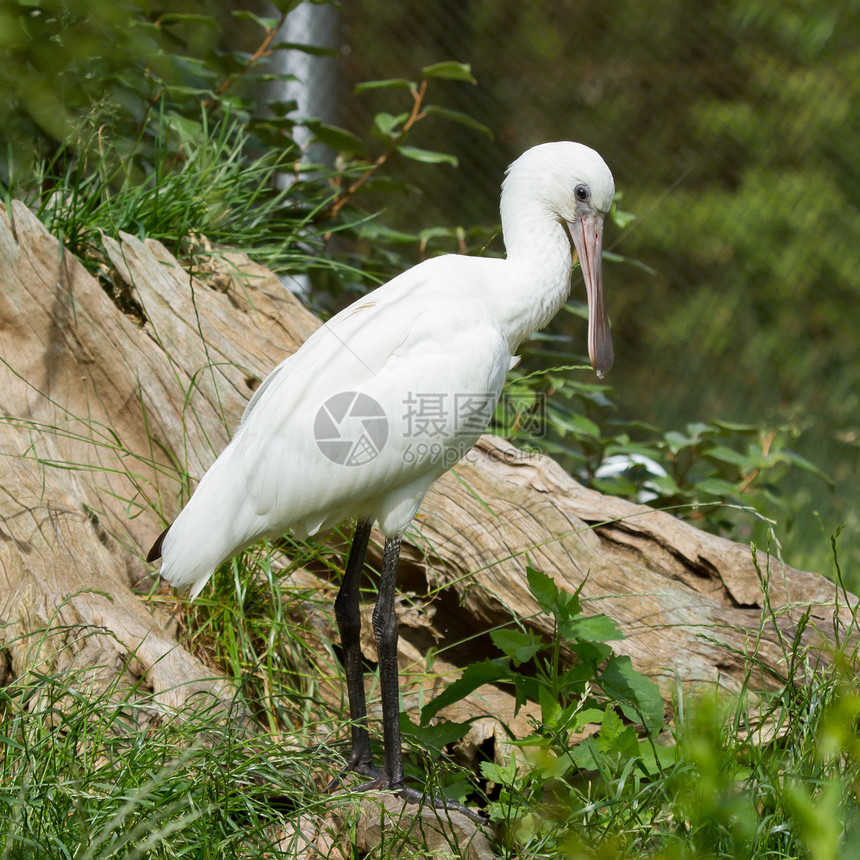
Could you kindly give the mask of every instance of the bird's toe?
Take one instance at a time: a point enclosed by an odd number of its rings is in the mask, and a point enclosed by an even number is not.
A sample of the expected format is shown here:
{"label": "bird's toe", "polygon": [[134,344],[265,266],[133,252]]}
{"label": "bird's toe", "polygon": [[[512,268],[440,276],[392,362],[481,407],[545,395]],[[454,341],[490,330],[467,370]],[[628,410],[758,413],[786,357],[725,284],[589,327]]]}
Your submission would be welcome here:
{"label": "bird's toe", "polygon": [[405,785],[396,790],[397,794],[409,803],[428,804],[437,809],[442,809],[455,812],[459,812],[479,824],[487,824],[489,820],[488,816],[482,812],[470,808],[460,803],[450,799],[434,795],[429,795]]}
{"label": "bird's toe", "polygon": [[369,777],[371,781],[362,785],[356,790],[366,790],[374,784],[381,781],[384,782],[381,770],[365,759],[351,756],[343,768],[334,776],[325,789],[325,793],[332,793],[342,784],[343,778],[347,773],[354,772],[362,776]]}

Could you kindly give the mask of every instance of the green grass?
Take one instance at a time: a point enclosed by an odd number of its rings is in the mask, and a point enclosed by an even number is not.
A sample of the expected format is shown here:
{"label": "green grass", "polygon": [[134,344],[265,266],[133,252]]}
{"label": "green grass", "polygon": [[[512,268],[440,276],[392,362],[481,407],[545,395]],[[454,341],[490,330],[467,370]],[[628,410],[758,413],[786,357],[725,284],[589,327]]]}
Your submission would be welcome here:
{"label": "green grass", "polygon": [[121,150],[98,128],[73,146],[61,147],[50,160],[39,162],[34,176],[13,177],[3,190],[4,197],[24,199],[47,228],[112,291],[109,261],[101,242],[102,232],[115,238],[121,232],[160,241],[192,271],[224,247],[243,251],[276,272],[289,272],[293,277],[315,270],[338,274],[351,271],[349,265],[324,253],[330,235],[351,225],[333,223],[327,215],[337,193],[329,184],[336,171],[306,162],[298,169],[301,153],[288,140],[281,148],[263,147],[247,127],[246,121],[227,112],[211,117],[204,108],[196,121],[167,112],[162,107],[129,151]]}
{"label": "green grass", "polygon": [[[332,749],[336,715],[318,693],[320,675],[315,655],[298,625],[287,617],[290,609],[315,597],[286,583],[286,576],[266,581],[267,554],[254,553],[224,568],[214,587],[187,612],[187,646],[204,656],[216,675],[234,680],[235,700],[215,705],[193,701],[181,712],[170,712],[155,701],[142,682],[130,685],[125,675],[99,690],[92,670],[52,672],[40,665],[2,689],[0,699],[0,858],[240,857],[293,856],[304,846],[303,831],[328,828],[324,817],[333,810],[356,805],[357,797],[323,795],[318,784],[342,759],[339,748]],[[77,647],[90,632],[70,637]],[[51,663],[64,663],[62,651]]]}
{"label": "green grass", "polygon": [[[142,688],[119,685],[88,692],[88,675],[32,671],[3,688],[0,706],[0,858],[203,857],[297,856],[309,821],[325,828],[325,813],[338,808],[348,830],[332,838],[349,841],[349,823],[357,817],[355,794],[325,795],[318,788],[345,751],[348,733],[343,707],[320,689],[326,683],[338,684],[330,654],[319,654],[315,630],[302,627],[297,618],[332,612],[329,597],[297,584],[292,574],[301,568],[338,568],[343,559],[321,545],[289,545],[289,561],[278,551],[262,548],[224,565],[199,600],[184,612],[184,642],[235,683],[234,706],[167,713]],[[595,679],[563,720],[550,708],[508,766],[484,765],[481,781],[471,779],[470,803],[482,802],[492,815],[503,858],[804,858],[832,860],[860,857],[857,792],[860,787],[860,699],[855,619],[836,628],[843,646],[827,667],[814,667],[800,644],[803,622],[791,638],[784,638],[785,671],[780,688],[763,695],[748,684],[738,696],[721,695],[712,689],[676,692],[673,718],[651,734],[660,755],[620,709],[596,693]],[[462,782],[465,774],[413,737],[409,771],[445,783]],[[590,741],[573,740],[577,713],[602,726]],[[750,679],[755,676],[756,650],[747,655]],[[583,710],[597,703],[603,718]]]}
{"label": "green grass", "polygon": [[2,737],[0,741],[0,806],[2,810],[2,857],[78,858],[137,857],[260,857],[277,846],[299,814],[318,811],[332,799],[320,797],[310,777],[321,750],[284,745],[277,736],[246,731],[242,721],[220,709],[168,714],[141,691],[123,690],[114,685],[98,694],[87,694],[87,677],[70,673],[43,675],[33,672],[7,686],[2,693]]}

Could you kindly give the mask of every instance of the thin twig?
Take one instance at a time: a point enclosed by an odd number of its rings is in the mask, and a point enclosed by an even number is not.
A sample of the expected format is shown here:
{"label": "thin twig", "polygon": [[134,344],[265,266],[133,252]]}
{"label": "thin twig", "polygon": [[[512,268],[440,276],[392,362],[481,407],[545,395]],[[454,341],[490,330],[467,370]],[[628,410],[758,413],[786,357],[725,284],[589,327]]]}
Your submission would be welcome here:
{"label": "thin twig", "polygon": [[400,142],[413,126],[427,114],[420,110],[428,87],[425,79],[417,89],[412,89],[413,104],[412,109],[399,134],[395,137],[390,145],[369,167],[358,179],[349,186],[342,196],[334,204],[331,211],[332,218],[336,217],[340,210],[351,197],[361,188],[376,171],[385,164],[396,151]]}
{"label": "thin twig", "polygon": [[[286,13],[284,13],[275,25],[267,29],[265,37],[253,54],[247,61],[241,70],[228,76],[214,92],[215,96],[219,96],[225,92],[228,87],[234,83],[236,79],[247,73],[250,68],[258,61],[263,58],[270,56],[272,52],[268,47],[275,36],[280,30],[286,18]],[[213,95],[213,98],[208,99],[203,103],[206,108],[211,107],[215,99]]]}

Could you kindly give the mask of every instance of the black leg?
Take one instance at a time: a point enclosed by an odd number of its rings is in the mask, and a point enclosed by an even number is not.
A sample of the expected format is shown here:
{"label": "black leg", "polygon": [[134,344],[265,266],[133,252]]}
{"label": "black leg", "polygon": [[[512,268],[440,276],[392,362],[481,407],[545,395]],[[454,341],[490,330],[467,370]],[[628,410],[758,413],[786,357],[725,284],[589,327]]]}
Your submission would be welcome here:
{"label": "black leg", "polygon": [[[385,764],[382,776],[371,765],[369,738],[366,725],[366,710],[359,641],[360,621],[358,611],[358,581],[370,532],[369,524],[358,523],[344,581],[334,605],[343,643],[351,713],[353,724],[353,750],[348,768],[374,776],[370,782],[360,786],[359,790],[386,788],[394,791],[410,803],[428,803],[437,808],[460,812],[480,823],[486,823],[486,817],[454,801],[425,795],[405,785],[399,718],[398,624],[395,609],[395,594],[401,537],[386,539],[377,600],[371,619],[377,644],[382,709]],[[357,661],[353,670],[349,669],[351,658]],[[337,777],[329,787],[329,791],[340,781]]]}
{"label": "black leg", "polygon": [[[345,771],[353,770],[368,776],[379,774],[372,766],[371,748],[367,725],[366,704],[360,639],[361,621],[359,607],[359,585],[371,529],[371,523],[360,521],[356,524],[354,536],[342,583],[334,605],[336,619],[340,633],[343,652],[343,660],[352,725],[352,747]],[[340,775],[330,783],[329,791],[333,790],[340,781]]]}
{"label": "black leg", "polygon": [[388,789],[399,790],[405,787],[399,721],[399,680],[397,656],[398,642],[398,626],[394,602],[401,537],[386,539],[378,595],[372,618],[378,651],[378,660],[383,721],[383,730],[385,761],[385,781]]}
{"label": "black leg", "polygon": [[399,676],[397,659],[398,639],[398,626],[394,603],[401,538],[386,539],[378,596],[372,617],[375,636],[377,641],[381,696],[382,700],[385,767],[383,780],[376,780],[365,787],[385,787],[396,792],[407,801],[413,803],[428,803],[437,808],[461,812],[479,823],[486,823],[486,817],[454,801],[425,795],[405,785],[400,729]]}

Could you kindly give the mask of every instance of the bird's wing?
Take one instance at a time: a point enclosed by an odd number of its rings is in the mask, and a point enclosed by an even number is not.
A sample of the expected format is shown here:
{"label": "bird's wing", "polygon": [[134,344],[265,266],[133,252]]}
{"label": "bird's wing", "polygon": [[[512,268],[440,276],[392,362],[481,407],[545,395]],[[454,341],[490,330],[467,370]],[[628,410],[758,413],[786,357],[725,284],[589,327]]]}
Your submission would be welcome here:
{"label": "bird's wing", "polygon": [[457,296],[435,296],[423,303],[408,295],[371,304],[357,303],[318,332],[263,383],[248,408],[235,442],[241,447],[245,486],[255,512],[276,532],[292,527],[311,534],[320,526],[338,520],[394,488],[425,479],[427,486],[465,454],[485,429],[500,394],[511,356],[498,327],[480,305]]}
{"label": "bird's wing", "polygon": [[424,273],[438,274],[440,268],[424,265],[396,279],[334,317],[266,378],[252,398],[234,438],[208,471],[164,539],[162,576],[177,585],[189,585],[196,594],[218,564],[264,535],[277,535],[291,529],[301,537],[352,515],[385,519],[390,528],[406,527],[430,484],[470,449],[486,425],[501,391],[511,355],[501,331],[482,304],[453,290],[422,289]]}
{"label": "bird's wing", "polygon": [[460,281],[466,287],[474,287],[474,281],[496,275],[495,265],[504,261],[448,255],[423,262],[351,304],[314,332],[296,353],[274,368],[257,389],[245,408],[241,424],[246,422],[270,389],[294,385],[297,377],[314,380],[322,364],[340,363],[345,371],[353,367],[357,375],[377,373],[399,347],[411,340],[434,342],[443,351],[446,333],[460,323],[486,321],[496,328],[479,301],[469,298],[468,290],[458,289]]}

